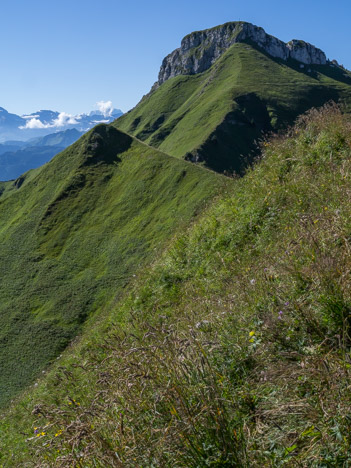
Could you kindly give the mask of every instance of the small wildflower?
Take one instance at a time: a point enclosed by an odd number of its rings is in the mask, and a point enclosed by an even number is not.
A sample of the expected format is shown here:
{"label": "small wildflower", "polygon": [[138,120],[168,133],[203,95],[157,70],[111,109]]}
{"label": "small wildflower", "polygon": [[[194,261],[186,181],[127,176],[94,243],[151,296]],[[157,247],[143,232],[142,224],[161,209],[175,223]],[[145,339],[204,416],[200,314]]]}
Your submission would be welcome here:
{"label": "small wildflower", "polygon": [[256,281],[255,279],[251,279],[250,282],[251,285],[253,285],[257,282]]}
{"label": "small wildflower", "polygon": [[250,331],[249,336],[251,337],[255,335],[255,331]]}
{"label": "small wildflower", "polygon": [[171,414],[177,416],[178,414],[176,408],[174,406],[173,404],[170,410]]}
{"label": "small wildflower", "polygon": [[280,319],[282,319],[283,311],[279,311],[278,315],[278,319],[282,320]]}
{"label": "small wildflower", "polygon": [[289,304],[288,300],[287,302],[284,303],[285,306],[288,306]]}

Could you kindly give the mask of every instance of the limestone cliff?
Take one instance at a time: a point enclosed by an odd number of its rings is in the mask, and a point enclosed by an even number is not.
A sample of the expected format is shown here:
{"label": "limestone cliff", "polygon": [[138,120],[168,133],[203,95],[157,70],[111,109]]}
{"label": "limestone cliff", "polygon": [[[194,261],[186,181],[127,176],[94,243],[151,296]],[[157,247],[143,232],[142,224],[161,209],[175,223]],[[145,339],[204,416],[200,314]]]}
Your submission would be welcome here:
{"label": "limestone cliff", "polygon": [[168,79],[178,75],[193,74],[200,73],[206,70],[231,46],[235,43],[250,41],[255,43],[267,53],[276,58],[287,60],[291,58],[306,64],[326,64],[327,60],[324,52],[312,45],[300,40],[293,40],[286,43],[266,33],[263,28],[254,25],[250,23],[240,22],[232,22],[206,30],[191,33],[184,38],[181,43],[181,47],[175,50],[164,59],[159,74],[158,81],[156,87],[160,85]]}

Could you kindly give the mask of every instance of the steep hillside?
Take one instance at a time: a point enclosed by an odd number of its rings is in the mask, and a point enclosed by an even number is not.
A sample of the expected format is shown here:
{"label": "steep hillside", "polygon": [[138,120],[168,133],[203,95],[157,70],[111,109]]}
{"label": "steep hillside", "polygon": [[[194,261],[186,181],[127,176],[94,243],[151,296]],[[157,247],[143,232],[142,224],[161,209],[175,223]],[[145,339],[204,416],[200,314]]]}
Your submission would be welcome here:
{"label": "steep hillside", "polygon": [[168,156],[143,144],[111,126],[99,125],[43,167],[25,174],[12,183],[0,184],[0,366],[1,370],[0,389],[0,405],[4,405],[20,390],[31,382],[45,366],[57,356],[77,334],[86,320],[106,308],[121,292],[128,280],[148,258],[150,259],[175,230],[187,224],[207,199],[220,188],[222,179],[215,174]]}
{"label": "steep hillside", "polygon": [[[238,42],[228,41],[228,24],[210,30],[188,36],[183,40],[181,52],[176,51],[165,60],[161,68],[159,80],[151,92],[132,110],[117,120],[115,126],[172,155],[203,164],[219,172],[241,171],[257,148],[255,141],[261,137],[263,132],[275,131],[292,123],[297,116],[314,106],[320,106],[330,100],[342,100],[351,105],[351,74],[335,64],[322,59],[322,52],[314,48],[309,57],[308,52],[313,47],[300,41],[300,51],[306,51],[307,57],[296,52],[298,45],[294,43],[294,54],[284,55],[284,50],[291,50],[284,43],[261,32],[244,36]],[[276,41],[279,46],[272,47]],[[274,56],[270,55],[278,50]]]}
{"label": "steep hillside", "polygon": [[9,182],[1,182],[0,180],[0,194],[3,194],[4,192],[7,188],[8,186],[9,188],[10,184]]}
{"label": "steep hillside", "polygon": [[351,258],[350,240],[351,120],[333,106],[318,112],[314,111],[300,120],[287,136],[264,142],[262,160],[210,207],[197,223],[174,239],[169,249],[137,278],[131,292],[116,303],[108,325],[103,325],[63,357],[47,378],[4,417],[0,427],[1,455],[4,466],[181,467],[347,467],[350,463],[351,368],[350,363]]}

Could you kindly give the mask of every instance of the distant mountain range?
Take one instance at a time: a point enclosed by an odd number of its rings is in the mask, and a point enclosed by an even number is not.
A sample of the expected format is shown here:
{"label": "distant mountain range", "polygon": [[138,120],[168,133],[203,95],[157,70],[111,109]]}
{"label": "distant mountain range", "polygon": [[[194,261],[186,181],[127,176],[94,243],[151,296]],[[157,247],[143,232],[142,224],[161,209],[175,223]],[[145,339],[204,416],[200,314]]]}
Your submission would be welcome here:
{"label": "distant mountain range", "polygon": [[122,114],[121,110],[106,106],[101,110],[95,110],[87,114],[81,114],[73,116],[67,113],[48,110],[42,110],[32,114],[20,116],[9,113],[6,109],[0,108],[0,181],[15,179],[28,170],[36,168],[47,162],[54,156],[73,143],[84,133],[99,123],[110,123]]}
{"label": "distant mountain range", "polygon": [[55,133],[39,138],[32,139],[26,142],[18,141],[10,141],[0,145],[0,180],[4,181],[7,180],[15,179],[30,169],[36,168],[48,162],[54,156],[76,141],[84,133],[74,129],[70,129],[64,131]]}
{"label": "distant mountain range", "polygon": [[99,123],[110,123],[122,114],[121,110],[106,106],[100,106],[104,110],[94,110],[87,114],[83,113],[82,114],[72,115],[65,112],[61,112],[49,110],[43,110],[30,114],[21,116],[10,113],[5,109],[0,106],[0,143],[4,143],[8,140],[18,140],[25,141],[32,138],[41,137],[59,131],[63,131],[69,129],[75,129],[82,133],[87,131]]}

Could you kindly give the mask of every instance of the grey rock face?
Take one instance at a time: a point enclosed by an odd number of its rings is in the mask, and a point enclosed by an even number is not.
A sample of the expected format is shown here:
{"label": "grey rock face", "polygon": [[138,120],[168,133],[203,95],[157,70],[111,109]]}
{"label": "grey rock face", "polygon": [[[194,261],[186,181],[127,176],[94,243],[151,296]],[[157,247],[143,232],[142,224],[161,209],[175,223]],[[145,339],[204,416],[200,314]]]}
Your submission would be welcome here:
{"label": "grey rock face", "polygon": [[184,38],[181,43],[181,47],[175,50],[164,59],[159,74],[158,81],[155,85],[157,87],[167,80],[180,74],[184,75],[201,73],[211,67],[214,62],[231,46],[236,42],[252,41],[273,57],[285,60],[292,58],[306,64],[326,64],[326,57],[323,51],[310,44],[303,41],[293,40],[286,44],[282,41],[266,33],[263,28],[258,27],[250,23],[240,22],[232,22],[210,29],[192,33]]}
{"label": "grey rock face", "polygon": [[324,52],[312,45],[303,41],[299,40],[293,40],[285,44],[289,50],[289,56],[292,58],[305,64],[317,64],[326,65],[326,57]]}

